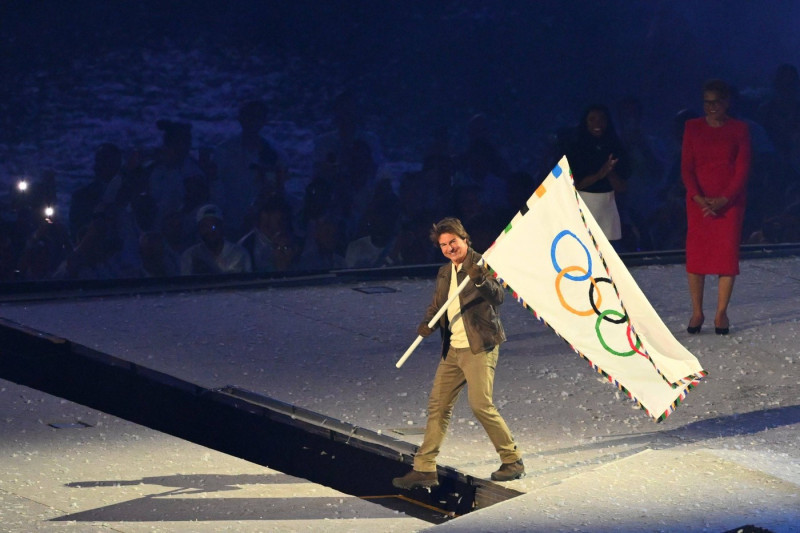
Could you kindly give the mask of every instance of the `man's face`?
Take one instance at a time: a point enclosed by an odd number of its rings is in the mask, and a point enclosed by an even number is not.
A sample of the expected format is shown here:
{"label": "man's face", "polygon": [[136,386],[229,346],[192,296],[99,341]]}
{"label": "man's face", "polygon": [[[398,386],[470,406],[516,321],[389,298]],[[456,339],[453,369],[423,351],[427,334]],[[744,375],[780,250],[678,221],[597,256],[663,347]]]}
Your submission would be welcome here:
{"label": "man's face", "polygon": [[450,233],[443,233],[438,237],[438,242],[440,249],[445,257],[457,265],[461,264],[465,260],[468,249],[468,245],[466,241],[457,235]]}

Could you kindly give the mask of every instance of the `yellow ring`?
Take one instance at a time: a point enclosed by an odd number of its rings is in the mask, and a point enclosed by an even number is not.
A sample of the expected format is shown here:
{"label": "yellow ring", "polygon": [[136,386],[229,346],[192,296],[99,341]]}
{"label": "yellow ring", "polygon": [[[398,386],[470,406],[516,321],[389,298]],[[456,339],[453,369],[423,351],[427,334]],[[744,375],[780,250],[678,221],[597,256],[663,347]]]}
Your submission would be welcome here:
{"label": "yellow ring", "polygon": [[[577,271],[581,272],[583,274],[587,274],[587,271],[583,268],[579,266],[570,266],[562,269],[558,274],[555,280],[555,289],[560,302],[563,307],[574,314],[581,316],[590,316],[596,313],[592,307],[585,311],[577,310],[567,304],[560,289],[560,283],[566,273]],[[599,308],[602,303],[602,295],[597,286],[594,278],[590,276],[589,279],[594,288],[597,295],[597,300],[595,305]]]}

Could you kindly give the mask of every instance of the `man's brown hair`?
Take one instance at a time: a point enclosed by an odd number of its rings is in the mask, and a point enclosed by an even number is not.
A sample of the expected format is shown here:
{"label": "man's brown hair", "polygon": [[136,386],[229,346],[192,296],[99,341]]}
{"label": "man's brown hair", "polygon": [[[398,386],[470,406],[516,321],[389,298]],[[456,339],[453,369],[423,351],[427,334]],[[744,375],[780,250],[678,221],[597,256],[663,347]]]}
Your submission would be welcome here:
{"label": "man's brown hair", "polygon": [[429,236],[434,245],[438,246],[440,236],[445,233],[451,233],[461,238],[466,241],[469,246],[471,244],[469,235],[460,220],[454,217],[447,217],[432,225]]}

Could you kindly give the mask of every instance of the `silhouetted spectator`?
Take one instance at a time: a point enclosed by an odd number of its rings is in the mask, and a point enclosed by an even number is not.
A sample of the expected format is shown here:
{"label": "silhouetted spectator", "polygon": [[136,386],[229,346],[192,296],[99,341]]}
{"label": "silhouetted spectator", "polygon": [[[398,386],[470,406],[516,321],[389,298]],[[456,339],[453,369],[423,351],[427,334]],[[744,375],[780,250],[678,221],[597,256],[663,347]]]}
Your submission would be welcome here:
{"label": "silhouetted spectator", "polygon": [[491,138],[488,116],[480,113],[473,116],[468,122],[467,129],[468,144],[466,150],[458,158],[458,164],[462,169],[469,166],[473,151],[478,151],[480,159],[484,160],[487,167],[487,172],[505,180],[511,172],[510,166],[501,153],[496,144]]}
{"label": "silhouetted spectator", "polygon": [[436,216],[434,211],[427,212],[418,212],[418,216],[414,218],[402,221],[397,241],[398,256],[402,259],[402,263],[408,265],[413,265],[430,264],[436,262],[436,249],[431,246],[429,237],[431,220],[436,220]]}
{"label": "silhouetted spectator", "polygon": [[163,236],[167,247],[173,252],[179,255],[198,242],[198,235],[197,214],[190,222],[182,211],[175,211],[164,215],[161,227],[161,233]]}
{"label": "silhouetted spectator", "polygon": [[342,250],[344,246],[343,231],[339,219],[329,215],[324,215],[313,219],[306,240],[305,247],[299,261],[299,269],[306,271],[344,269],[346,265]]}
{"label": "silhouetted spectator", "polygon": [[341,216],[346,238],[351,239],[355,236],[361,226],[365,210],[375,191],[376,183],[376,167],[368,144],[361,140],[354,140],[347,154],[349,159],[346,165],[331,167],[335,174],[318,174],[313,181],[322,180],[329,183],[332,195],[331,205]]}
{"label": "silhouetted spectator", "polygon": [[481,189],[475,185],[469,184],[455,187],[453,191],[452,212],[456,217],[466,223],[485,211],[485,207],[481,202]]}
{"label": "silhouetted spectator", "polygon": [[477,187],[479,191],[478,195],[483,208],[494,210],[498,209],[503,210],[510,208],[508,201],[507,181],[510,174],[509,166],[493,142],[489,139],[487,121],[484,115],[477,115],[470,120],[468,131],[469,135],[469,144],[465,152],[459,156],[457,170],[453,182],[454,188],[465,187]]}
{"label": "silhouetted spectator", "polygon": [[18,264],[16,278],[22,280],[42,280],[49,279],[60,265],[72,252],[72,248],[66,227],[54,218],[43,218],[38,229],[29,237]]}
{"label": "silhouetted spectator", "polygon": [[74,238],[86,228],[91,221],[96,208],[102,204],[106,204],[114,202],[122,182],[120,171],[122,167],[122,152],[116,145],[109,143],[104,143],[95,152],[93,171],[94,176],[91,182],[73,192],[70,203],[69,212],[69,227],[70,233]]}
{"label": "silhouetted spectator", "polygon": [[776,69],[773,80],[771,94],[759,107],[756,114],[757,121],[764,129],[774,148],[774,153],[760,149],[764,143],[759,140],[759,131],[752,122],[748,123],[753,144],[753,162],[747,190],[748,204],[744,222],[745,236],[766,226],[768,220],[774,225],[776,213],[789,205],[792,189],[800,186],[800,79],[797,68],[790,64],[782,64]]}
{"label": "silhouetted spectator", "polygon": [[551,171],[566,154],[569,147],[574,141],[576,136],[576,126],[558,128],[544,133],[539,140],[536,159],[537,163],[533,174],[534,182],[534,187],[538,187],[547,177]]}
{"label": "silhouetted spectator", "polygon": [[[398,197],[401,222],[409,221],[419,217],[423,213],[428,213],[436,208],[436,200],[447,196],[434,196],[431,192],[436,186],[428,180],[432,175],[424,171],[417,172],[406,172],[401,176],[398,188]],[[427,248],[430,248],[427,232],[425,242]]]}
{"label": "silhouetted spectator", "polygon": [[436,188],[435,183],[431,183],[432,172],[421,171],[417,172],[406,172],[400,179],[400,183],[398,187],[398,198],[400,213],[400,230],[398,236],[399,255],[403,258],[403,263],[419,265],[433,262],[434,258],[429,236],[431,220],[436,220],[436,213],[450,207],[436,204],[437,200],[449,197],[449,192],[435,196],[430,193]]}
{"label": "silhouetted spectator", "polygon": [[361,114],[357,104],[356,99],[352,92],[346,90],[336,96],[333,103],[333,122],[334,130],[320,135],[315,139],[314,154],[314,167],[315,175],[328,176],[348,173],[348,167],[351,163],[353,158],[351,152],[356,141],[366,143],[375,165],[379,167],[384,163],[380,142],[376,134],[364,129]]}
{"label": "silhouetted spectator", "polygon": [[345,221],[347,238],[352,239],[361,222],[365,207],[371,197],[379,171],[384,162],[379,140],[375,134],[364,129],[361,115],[354,96],[350,91],[344,91],[335,98],[333,108],[333,120],[335,129],[319,136],[315,139],[314,158],[314,177],[328,180],[332,187],[334,203],[341,208]]}
{"label": "silhouetted spectator", "polygon": [[11,187],[9,194],[10,223],[7,234],[10,238],[11,243],[12,263],[16,266],[28,242],[29,237],[39,228],[43,219],[62,216],[56,211],[56,179],[55,172],[48,169],[42,173],[39,179],[27,177],[19,179]]}
{"label": "silhouetted spectator", "polygon": [[10,281],[14,279],[17,264],[16,251],[13,246],[11,235],[11,225],[4,221],[0,221],[0,281]]}
{"label": "silhouetted spectator", "polygon": [[156,159],[149,173],[149,193],[154,199],[157,210],[157,223],[154,227],[158,227],[160,222],[167,213],[184,210],[186,197],[186,190],[185,186],[187,178],[206,179],[198,163],[190,154],[192,141],[191,130],[191,124],[175,122],[167,120],[159,120],[156,125],[163,132],[163,143],[157,153]]}
{"label": "silhouetted spectator", "polygon": [[266,104],[261,101],[248,101],[239,108],[238,119],[241,129],[239,134],[223,142],[214,149],[213,156],[210,167],[215,174],[212,184],[212,197],[226,215],[226,238],[233,241],[242,237],[254,223],[254,199],[283,194],[285,181],[288,173],[286,158],[261,132],[267,123],[268,113]]}
{"label": "silhouetted spectator", "polygon": [[522,171],[518,171],[510,174],[508,181],[508,185],[507,190],[510,209],[506,211],[502,218],[508,222],[525,206],[527,201],[535,191],[533,178],[529,173]]}
{"label": "silhouetted spectator", "polygon": [[327,180],[317,177],[306,186],[300,224],[305,237],[303,251],[300,258],[299,268],[303,270],[325,270],[345,268],[344,261],[344,248],[347,243],[345,236],[342,207],[334,202],[332,184]]}
{"label": "silhouetted spectator", "polygon": [[663,205],[654,214],[650,223],[650,233],[654,248],[661,250],[675,250],[684,248],[687,227],[686,222],[686,202],[685,197],[686,191],[681,176],[682,142],[686,121],[700,116],[696,111],[689,109],[682,109],[673,117],[672,130],[673,148],[668,169],[661,185],[659,195],[663,200]]}
{"label": "silhouetted spectator", "polygon": [[795,243],[800,242],[800,194],[796,189],[794,193],[790,198],[788,206],[782,211],[777,214],[767,218],[759,229],[751,233],[746,241],[747,244],[764,244],[787,243]]}
{"label": "silhouetted spectator", "polygon": [[660,189],[665,168],[656,151],[655,140],[645,133],[643,125],[643,108],[639,99],[631,95],[622,99],[617,106],[617,114],[619,121],[619,136],[628,158],[629,177],[626,182],[626,191],[617,197],[622,219],[628,223],[635,235],[634,250],[651,250],[654,246],[650,231],[653,216],[661,206],[663,201]]}
{"label": "silhouetted spectator", "polygon": [[333,190],[332,184],[328,181],[322,178],[316,177],[309,182],[305,189],[300,219],[301,230],[305,233],[309,231],[308,227],[314,220],[323,216],[334,216],[341,218],[342,215],[341,206],[334,203]]}
{"label": "silhouetted spectator", "polygon": [[119,195],[120,202],[128,206],[134,219],[136,227],[142,232],[151,231],[156,231],[163,220],[163,216],[159,216],[158,207],[154,198],[150,193],[149,174],[152,169],[153,161],[148,161],[144,151],[140,149],[132,149],[123,163],[122,175],[124,179]]}
{"label": "silhouetted spectator", "polygon": [[360,237],[349,242],[345,254],[346,265],[350,268],[371,268],[398,264],[403,261],[399,254],[399,248],[397,240],[399,228],[399,201],[392,191],[390,180],[382,180],[377,185],[373,196],[365,212],[359,233]]}
{"label": "silhouetted spectator", "polygon": [[159,277],[170,277],[180,275],[180,256],[173,251],[167,245],[163,235],[158,232],[151,231],[142,234],[139,241],[139,247],[142,267],[141,270],[141,276],[150,278]]}
{"label": "silhouetted spectator", "polygon": [[448,129],[444,128],[438,128],[434,132],[431,144],[425,152],[422,164],[422,171],[425,175],[425,181],[429,184],[428,189],[434,191],[428,196],[440,199],[451,199],[451,191],[456,165],[453,155],[454,152],[450,142]]}
{"label": "silhouetted spectator", "polygon": [[226,240],[224,235],[222,211],[216,205],[208,204],[199,209],[196,216],[198,231],[201,242],[187,249],[181,256],[181,275],[221,274],[251,272],[252,266],[250,257],[246,250],[239,245]]}
{"label": "silhouetted spectator", "polygon": [[255,227],[237,243],[249,253],[254,272],[283,272],[294,269],[302,249],[299,239],[294,235],[292,227],[292,218],[291,207],[279,197],[273,197],[265,202],[258,210]]}
{"label": "silhouetted spectator", "polygon": [[124,266],[119,263],[119,253],[122,248],[122,244],[113,225],[114,221],[107,218],[103,212],[97,212],[83,233],[78,236],[79,240],[72,254],[68,255],[53,275],[53,279],[79,279],[83,280],[98,279],[107,280],[135,276],[135,272],[125,270]]}
{"label": "silhouetted spectator", "polygon": [[[800,164],[800,76],[796,67],[790,64],[782,64],[776,70],[772,85],[772,95],[759,107],[757,120],[766,130],[771,140],[781,156],[787,167],[791,167],[792,163]],[[795,167],[792,171],[797,172],[800,167]],[[790,178],[786,177],[787,183]]]}

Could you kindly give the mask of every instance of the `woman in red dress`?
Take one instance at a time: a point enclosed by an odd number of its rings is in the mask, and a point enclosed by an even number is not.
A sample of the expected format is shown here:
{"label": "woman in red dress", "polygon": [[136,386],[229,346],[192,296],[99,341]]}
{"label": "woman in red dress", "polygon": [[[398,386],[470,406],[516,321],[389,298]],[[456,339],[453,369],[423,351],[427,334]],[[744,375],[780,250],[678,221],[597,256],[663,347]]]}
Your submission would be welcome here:
{"label": "woman in red dress", "polygon": [[717,308],[714,322],[716,334],[728,334],[730,325],[727,310],[736,276],[739,272],[739,249],[745,206],[745,189],[750,165],[751,149],[747,124],[728,115],[730,91],[727,85],[718,79],[706,83],[703,88],[704,117],[687,121],[683,139],[681,169],[686,192],[688,227],[686,245],[686,267],[692,304],[692,315],[687,330],[690,334],[699,333],[704,320],[703,307],[703,294],[706,274],[719,275]]}

